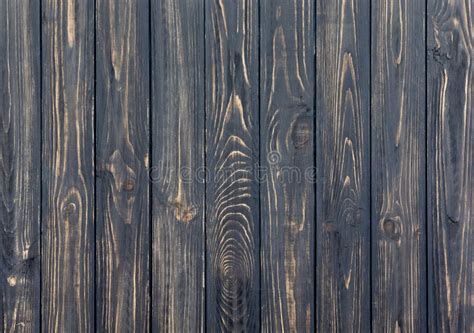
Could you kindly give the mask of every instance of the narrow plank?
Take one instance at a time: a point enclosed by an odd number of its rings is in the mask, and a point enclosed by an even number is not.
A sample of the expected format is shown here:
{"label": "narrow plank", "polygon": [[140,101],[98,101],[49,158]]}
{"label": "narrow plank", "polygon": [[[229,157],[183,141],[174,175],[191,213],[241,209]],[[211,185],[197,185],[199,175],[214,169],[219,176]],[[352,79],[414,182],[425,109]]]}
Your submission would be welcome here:
{"label": "narrow plank", "polygon": [[405,1],[383,2],[373,0],[372,5],[372,110],[371,115],[372,137],[372,282],[372,323],[374,330],[384,332],[393,332],[402,330],[406,332],[420,332],[426,329],[426,227],[425,142],[426,138],[425,95],[425,3],[421,1]]}
{"label": "narrow plank", "polygon": [[153,258],[152,323],[153,331],[166,332],[204,332],[204,283],[205,257],[204,218],[205,196],[204,179],[197,178],[204,165],[204,0],[166,0],[152,2],[152,84],[153,88],[152,115],[153,150],[152,155],[153,166],[150,173],[153,184]]}
{"label": "narrow plank", "polygon": [[40,12],[39,1],[13,1],[1,0],[0,5],[0,48],[2,52],[0,59],[0,321],[0,330],[4,332],[35,332],[39,330],[40,278],[39,244],[40,230],[40,185],[41,141],[40,94]]}
{"label": "narrow plank", "polygon": [[326,1],[318,0],[317,5],[316,59],[317,161],[318,172],[317,193],[317,317],[317,330],[323,332],[343,332],[347,331],[366,332],[370,329],[370,255],[369,150],[369,89],[370,29],[369,0],[348,0]]}
{"label": "narrow plank", "polygon": [[473,154],[474,150],[474,33],[473,1],[457,0],[428,0],[428,42],[428,65],[427,91],[428,97],[428,169],[429,273],[429,330],[439,332],[474,332],[474,198],[473,194],[474,182]]}
{"label": "narrow plank", "polygon": [[256,0],[233,1],[229,0],[212,0],[206,2],[205,16],[206,46],[206,162],[209,175],[206,191],[207,205],[207,219],[206,223],[207,241],[206,289],[207,299],[207,330],[212,331],[255,331],[259,329],[260,306],[259,301],[259,189],[255,167],[259,161],[258,40],[258,24],[259,6]]}
{"label": "narrow plank", "polygon": [[96,0],[96,23],[96,131],[97,135],[96,146],[97,175],[96,188],[96,306],[97,330],[107,332],[149,332],[149,244],[149,183],[147,177],[149,154],[149,27],[148,2],[142,1]]}
{"label": "narrow plank", "polygon": [[314,120],[314,28],[314,2],[310,0],[299,1],[265,0],[261,2],[262,14],[260,55],[261,73],[260,91],[261,119],[260,127],[262,179],[261,190],[261,266],[262,332],[314,332],[314,245],[315,191]]}
{"label": "narrow plank", "polygon": [[42,332],[92,332],[94,327],[94,141],[93,133],[94,99],[94,1],[89,0],[74,1],[42,0],[42,60],[43,142],[42,233]]}

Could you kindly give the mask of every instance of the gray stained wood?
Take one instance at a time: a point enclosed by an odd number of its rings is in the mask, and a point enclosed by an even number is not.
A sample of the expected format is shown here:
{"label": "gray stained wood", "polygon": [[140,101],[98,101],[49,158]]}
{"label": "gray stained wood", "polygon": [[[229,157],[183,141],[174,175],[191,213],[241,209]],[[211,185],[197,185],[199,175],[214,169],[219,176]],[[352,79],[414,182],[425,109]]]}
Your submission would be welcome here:
{"label": "gray stained wood", "polygon": [[369,89],[370,73],[370,2],[366,0],[317,1],[316,46],[316,122],[317,132],[316,145],[318,176],[316,199],[317,213],[316,223],[317,231],[316,247],[317,291],[317,330],[323,332],[343,332],[347,331],[364,332],[370,330],[370,203],[369,199],[370,177]]}
{"label": "gray stained wood", "polygon": [[206,233],[207,237],[206,284],[206,293],[207,331],[254,331],[259,329],[260,308],[259,299],[260,280],[259,267],[259,185],[257,181],[256,167],[259,158],[258,43],[258,19],[259,9],[258,2],[254,0],[245,0],[237,2],[230,0],[212,0],[206,2],[205,18],[206,44],[205,72],[206,94],[206,165],[209,175],[209,179],[206,185]]}
{"label": "gray stained wood", "polygon": [[149,163],[149,42],[148,2],[143,1],[134,1],[96,0],[96,7],[96,161],[97,165],[96,188],[96,313],[97,327],[106,332],[149,332],[150,301],[149,288],[149,259],[150,243],[148,162]]}
{"label": "gray stained wood", "polygon": [[474,198],[473,194],[474,182],[473,154],[474,150],[474,37],[473,32],[474,22],[472,2],[460,0],[429,0],[428,5],[427,30],[427,88],[428,132],[427,149],[428,181],[429,261],[428,270],[429,330],[440,332],[472,332],[474,328]]}
{"label": "gray stained wood", "polygon": [[396,1],[392,2],[372,1],[372,78],[371,131],[372,153],[372,216],[371,220],[372,236],[372,326],[374,331],[393,332],[400,330],[408,332],[421,332],[427,325],[426,308],[426,190],[425,153],[426,127],[425,82],[425,3],[421,1]]}
{"label": "gray stained wood", "polygon": [[39,306],[40,302],[40,220],[40,184],[41,143],[39,126],[41,122],[40,95],[40,24],[39,1],[10,1],[2,0],[0,4],[0,48],[2,52],[0,59],[0,330],[4,332],[35,332],[39,330],[40,324]]}
{"label": "gray stained wood", "polygon": [[204,1],[168,0],[152,2],[151,14],[152,40],[152,160],[153,166],[150,170],[150,179],[153,189],[153,265],[152,316],[153,330],[162,332],[198,332],[204,330],[205,300],[204,278],[205,266],[204,248],[205,244],[204,225],[205,192],[203,175],[204,167],[204,60]]}
{"label": "gray stained wood", "polygon": [[4,332],[316,332],[470,332],[474,330],[473,131],[473,6],[471,0],[382,1],[370,0],[119,0],[0,0],[0,330]]}
{"label": "gray stained wood", "polygon": [[41,308],[42,332],[92,332],[94,328],[94,227],[94,80],[94,1],[90,0],[76,1],[42,0],[42,139],[43,143],[42,160],[42,195]]}
{"label": "gray stained wood", "polygon": [[263,332],[312,332],[314,328],[314,255],[315,201],[314,110],[314,71],[315,65],[314,50],[314,3],[310,1],[280,1],[266,0],[261,2],[262,19],[260,27],[260,106],[261,117],[260,127],[261,155],[260,164],[262,168],[260,197],[261,201],[261,310],[261,327]]}

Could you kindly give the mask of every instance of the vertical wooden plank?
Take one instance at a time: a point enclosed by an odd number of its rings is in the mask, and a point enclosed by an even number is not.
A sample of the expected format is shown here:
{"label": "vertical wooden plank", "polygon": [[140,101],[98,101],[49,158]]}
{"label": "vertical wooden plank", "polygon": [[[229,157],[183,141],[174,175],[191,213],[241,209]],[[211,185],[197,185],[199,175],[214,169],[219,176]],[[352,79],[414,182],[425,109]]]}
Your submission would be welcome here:
{"label": "vertical wooden plank", "polygon": [[199,332],[204,330],[204,259],[204,201],[205,197],[204,180],[198,178],[204,166],[204,0],[166,0],[164,1],[152,1],[152,62],[153,110],[152,114],[153,152],[152,157],[153,165],[150,175],[153,186],[153,314],[152,323],[153,331],[166,332]]}
{"label": "vertical wooden plank", "polygon": [[370,260],[369,147],[369,70],[370,49],[369,45],[370,29],[369,0],[341,0],[329,1],[317,0],[316,40],[317,142],[317,162],[318,172],[317,195],[317,310],[318,316],[317,329],[322,332],[368,331],[370,327]]}
{"label": "vertical wooden plank", "polygon": [[40,202],[40,174],[41,152],[40,83],[40,12],[39,1],[13,1],[1,0],[0,5],[0,49],[2,53],[0,60],[0,321],[0,330],[4,332],[35,332],[39,330],[40,278],[39,246],[40,228],[39,222]]}
{"label": "vertical wooden plank", "polygon": [[94,87],[94,0],[71,0],[67,1],[51,0],[42,0],[42,43],[43,57],[42,62],[43,142],[42,235],[42,332],[92,332],[94,327],[94,153],[93,123],[94,109],[93,101]]}
{"label": "vertical wooden plank", "polygon": [[426,228],[425,217],[426,213],[425,158],[426,123],[425,86],[425,1],[396,1],[386,2],[373,0],[372,5],[372,126],[372,169],[372,283],[373,327],[375,331],[392,332],[402,330],[408,332],[420,332],[426,329]]}
{"label": "vertical wooden plank", "polygon": [[261,246],[262,284],[261,288],[262,308],[262,332],[312,332],[314,328],[314,265],[315,172],[314,163],[314,61],[314,1],[310,0],[299,1],[263,0],[261,4],[262,15],[261,20],[261,43],[260,47],[261,81],[261,119],[260,128],[262,177],[261,192]]}
{"label": "vertical wooden plank", "polygon": [[428,177],[429,273],[429,319],[430,331],[443,332],[474,332],[474,170],[473,164],[474,140],[474,37],[473,33],[474,21],[474,10],[472,1],[458,0],[428,0],[428,59],[428,76],[427,80],[428,106]]}
{"label": "vertical wooden plank", "polygon": [[96,104],[96,131],[97,135],[96,158],[97,163],[96,200],[96,253],[97,327],[98,331],[113,332],[123,331],[144,332],[149,331],[149,305],[149,183],[147,177],[149,154],[149,122],[148,118],[149,102],[149,18],[147,1],[134,1],[96,0],[97,23],[96,28],[96,85],[97,89]]}
{"label": "vertical wooden plank", "polygon": [[259,189],[255,167],[259,158],[259,144],[258,133],[259,129],[258,72],[258,2],[254,0],[233,1],[229,0],[206,0],[206,153],[209,178],[206,190],[207,198],[207,276],[206,280],[207,300],[207,330],[212,331],[254,331],[259,329],[260,306],[259,301]]}

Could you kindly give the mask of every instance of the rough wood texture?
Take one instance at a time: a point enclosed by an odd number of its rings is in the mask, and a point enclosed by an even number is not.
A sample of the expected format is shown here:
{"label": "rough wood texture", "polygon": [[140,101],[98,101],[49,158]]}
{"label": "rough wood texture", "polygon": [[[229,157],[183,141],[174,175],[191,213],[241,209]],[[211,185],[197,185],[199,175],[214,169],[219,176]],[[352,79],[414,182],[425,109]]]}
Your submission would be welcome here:
{"label": "rough wood texture", "polygon": [[107,332],[145,332],[149,330],[149,230],[149,183],[147,177],[149,154],[148,116],[149,104],[149,44],[148,7],[147,1],[134,1],[96,0],[96,69],[96,127],[97,139],[96,152],[97,170],[96,193],[96,306],[97,330]]}
{"label": "rough wood texture", "polygon": [[318,312],[317,329],[322,332],[368,331],[370,327],[370,245],[369,218],[370,214],[369,193],[369,60],[370,56],[369,39],[369,1],[364,0],[317,1],[316,84],[317,100],[317,162],[318,172],[317,195],[317,302]]}
{"label": "rough wood texture", "polygon": [[474,148],[474,37],[473,33],[474,21],[473,1],[463,0],[428,0],[428,80],[427,84],[428,102],[428,175],[429,267],[429,331],[444,332],[470,332],[474,331],[474,168],[473,158]]}
{"label": "rough wood texture", "polygon": [[372,5],[372,123],[372,263],[372,324],[375,332],[393,332],[401,330],[407,332],[421,332],[426,326],[426,237],[425,135],[426,113],[425,98],[425,3],[421,1],[398,1],[388,2],[373,0]]}
{"label": "rough wood texture", "polygon": [[260,127],[262,179],[261,192],[261,265],[262,332],[314,332],[314,208],[315,173],[314,162],[314,37],[314,1],[281,1],[265,0],[261,2],[262,13],[260,46],[261,80],[261,122]]}
{"label": "rough wood texture", "polygon": [[93,104],[94,90],[94,1],[90,0],[43,0],[42,7],[42,83],[43,117],[42,228],[42,331],[47,332],[92,332],[94,327],[94,160],[93,156],[94,144],[93,130],[94,108]]}
{"label": "rough wood texture", "polygon": [[207,275],[206,279],[207,301],[207,329],[211,331],[254,331],[259,329],[260,306],[259,299],[259,189],[255,167],[258,162],[259,103],[258,98],[258,4],[256,0],[231,1],[206,0],[206,148],[207,166],[210,176],[207,185]]}
{"label": "rough wood texture", "polygon": [[40,225],[39,221],[40,203],[40,166],[41,160],[40,115],[40,22],[39,1],[15,1],[1,0],[0,5],[0,49],[2,53],[0,60],[0,330],[4,332],[35,332],[40,329],[39,302],[40,273],[39,250]]}
{"label": "rough wood texture", "polygon": [[150,174],[153,187],[153,331],[168,332],[199,332],[204,330],[204,248],[205,244],[204,231],[204,179],[197,178],[204,167],[204,0],[168,0],[152,2],[152,48],[153,122],[152,126],[153,140],[152,168]]}

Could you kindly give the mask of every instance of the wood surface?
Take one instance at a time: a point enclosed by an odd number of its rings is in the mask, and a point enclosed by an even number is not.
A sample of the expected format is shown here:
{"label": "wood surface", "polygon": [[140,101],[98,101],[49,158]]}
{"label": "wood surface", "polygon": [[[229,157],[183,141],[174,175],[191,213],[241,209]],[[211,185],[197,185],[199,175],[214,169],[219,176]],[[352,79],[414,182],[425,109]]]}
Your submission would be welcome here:
{"label": "wood surface", "polygon": [[314,255],[315,203],[314,108],[314,70],[315,66],[314,49],[314,3],[310,1],[280,1],[266,0],[261,2],[262,18],[260,29],[260,65],[261,69],[260,82],[260,126],[262,181],[260,193],[261,201],[261,310],[261,327],[263,332],[314,332]]}
{"label": "wood surface", "polygon": [[0,0],[0,331],[10,332],[474,332],[474,247],[473,96],[474,17],[472,0],[238,0]]}
{"label": "wood surface", "polygon": [[96,131],[96,252],[96,328],[105,332],[121,332],[125,331],[142,332],[149,331],[150,300],[149,289],[149,257],[150,245],[148,164],[150,152],[149,143],[149,41],[148,3],[144,1],[134,1],[96,0],[96,115],[95,119]]}
{"label": "wood surface", "polygon": [[0,332],[37,332],[40,326],[40,219],[40,209],[41,199],[40,192],[41,162],[40,101],[40,24],[39,1],[13,1],[1,0],[0,5],[0,48],[2,52],[0,59],[0,321]]}
{"label": "wood surface", "polygon": [[400,330],[407,332],[421,332],[427,323],[426,310],[426,165],[425,145],[426,141],[425,56],[425,3],[421,1],[372,1],[372,43],[371,48],[372,70],[371,138],[372,146],[372,167],[371,171],[372,187],[372,216],[371,221],[372,237],[372,326],[375,332],[393,332]]}
{"label": "wood surface", "polygon": [[163,332],[199,332],[204,330],[205,298],[204,282],[205,260],[204,213],[205,195],[204,180],[200,174],[204,169],[204,44],[204,1],[168,0],[152,2],[151,18],[152,36],[152,156],[153,166],[149,173],[153,188],[153,281],[152,300],[153,330]]}
{"label": "wood surface", "polygon": [[90,0],[42,0],[42,139],[43,143],[42,162],[42,209],[41,308],[42,332],[92,332],[95,326],[94,269],[94,140],[94,1]]}
{"label": "wood surface", "polygon": [[439,332],[472,332],[474,328],[474,171],[473,165],[474,141],[474,32],[473,2],[461,0],[429,0],[427,11],[427,91],[428,129],[427,151],[428,179],[429,263],[428,267],[429,283],[428,291],[429,309],[429,330]]}
{"label": "wood surface", "polygon": [[210,331],[255,331],[259,329],[260,308],[259,239],[259,185],[256,178],[256,168],[259,158],[259,138],[258,23],[259,7],[257,1],[253,0],[234,1],[230,0],[206,0],[205,18],[206,44],[205,71],[206,94],[206,166],[210,176],[206,185],[206,234],[207,238],[206,283],[206,328]]}
{"label": "wood surface", "polygon": [[370,73],[370,2],[366,0],[336,0],[334,1],[317,1],[316,50],[316,116],[317,132],[316,145],[318,177],[316,198],[317,212],[316,224],[317,230],[316,248],[317,260],[317,330],[323,332],[367,332],[370,328],[370,195],[370,157],[369,153],[370,141],[369,125]]}

